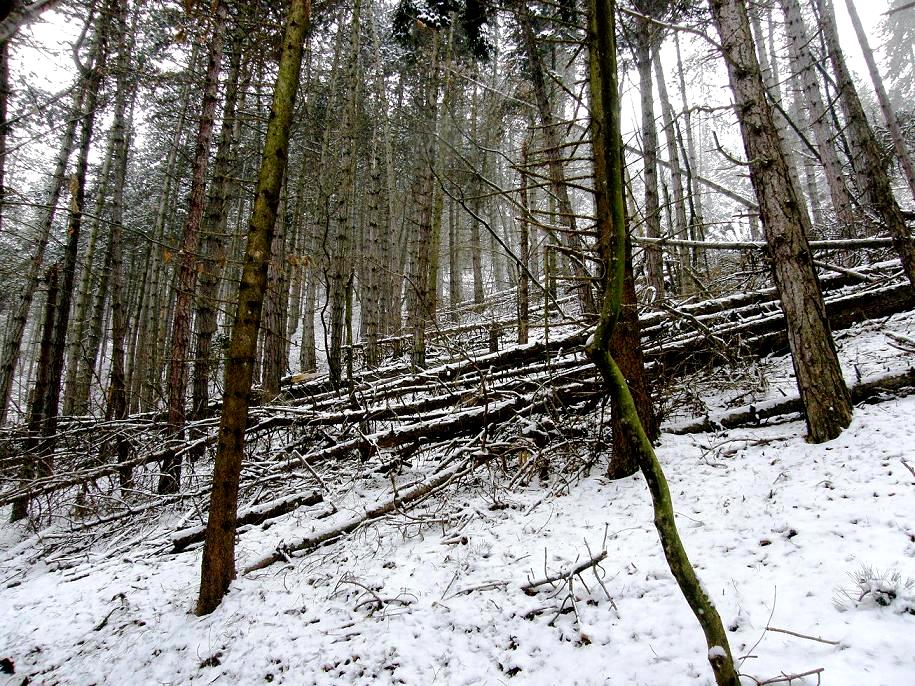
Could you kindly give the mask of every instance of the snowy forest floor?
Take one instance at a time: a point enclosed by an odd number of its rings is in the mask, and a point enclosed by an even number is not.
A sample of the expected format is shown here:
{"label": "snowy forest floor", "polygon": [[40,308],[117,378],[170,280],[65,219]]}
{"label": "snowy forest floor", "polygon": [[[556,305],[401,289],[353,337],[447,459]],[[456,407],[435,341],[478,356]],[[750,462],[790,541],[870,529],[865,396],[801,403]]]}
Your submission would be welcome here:
{"label": "snowy forest floor", "polygon": [[[494,460],[412,509],[386,516],[327,546],[238,578],[217,612],[200,619],[191,613],[198,585],[200,549],[170,555],[160,542],[177,524],[164,516],[129,548],[101,539],[63,569],[32,561],[37,538],[17,525],[0,527],[0,656],[13,662],[15,674],[0,676],[0,684],[374,684],[607,684],[658,686],[713,683],[701,632],[671,577],[654,531],[650,499],[641,475],[609,483],[602,475],[606,454],[572,478],[562,467],[588,464],[582,448],[569,443],[567,464],[555,459],[545,482],[512,483],[512,467]],[[662,434],[657,452],[669,479],[682,536],[705,587],[719,609],[746,684],[821,669],[793,685],[892,686],[915,683],[915,472],[915,397],[888,396],[856,408],[853,424],[838,438],[820,446],[805,443],[803,421],[782,418],[761,426],[690,435]],[[239,538],[239,566],[246,566],[287,541],[364,510],[391,487],[391,478],[374,472],[327,484],[332,497],[248,531]],[[713,416],[731,406],[794,394],[789,359],[768,358],[733,383],[725,370],[688,380],[693,412],[669,418],[667,428],[704,410]],[[915,336],[915,314],[906,313],[836,333],[848,382],[911,368],[914,356],[894,344],[892,335]],[[573,612],[567,585],[525,594],[522,584],[570,569],[605,549],[607,558],[572,581]],[[417,462],[395,478],[401,485],[416,480],[423,465]],[[593,433],[600,431],[598,412],[586,419]],[[332,500],[338,512],[321,520]],[[767,630],[767,625],[809,637]]]}

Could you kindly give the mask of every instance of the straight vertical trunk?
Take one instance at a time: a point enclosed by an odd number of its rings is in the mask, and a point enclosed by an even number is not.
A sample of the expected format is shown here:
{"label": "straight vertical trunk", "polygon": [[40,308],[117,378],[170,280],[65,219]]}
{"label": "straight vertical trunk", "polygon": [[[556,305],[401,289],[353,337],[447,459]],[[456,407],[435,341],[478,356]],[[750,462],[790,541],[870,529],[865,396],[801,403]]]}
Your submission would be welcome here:
{"label": "straight vertical trunk", "polygon": [[227,205],[232,184],[231,176],[235,169],[235,149],[238,144],[241,120],[236,112],[239,96],[243,35],[241,29],[234,27],[231,38],[229,67],[226,83],[226,93],[222,111],[222,121],[213,168],[213,177],[201,227],[202,240],[198,295],[195,322],[195,346],[193,368],[192,417],[196,419],[206,418],[208,412],[212,349],[212,340],[218,325],[218,292],[227,257],[226,229],[228,216]]}
{"label": "straight vertical trunk", "polygon": [[[133,101],[136,91],[136,82],[128,82],[131,77],[128,71],[130,56],[126,33],[126,3],[119,3],[118,11],[114,18],[119,45],[116,69],[117,81],[112,141],[114,164],[114,174],[111,204],[111,267],[112,305],[111,328],[112,353],[109,391],[106,418],[120,420],[127,418],[128,404],[125,371],[125,343],[127,335],[127,306],[123,256],[123,221],[124,195],[129,147],[129,139],[125,117],[129,98]],[[113,450],[119,463],[125,462],[128,456],[129,445],[127,441],[116,438]],[[130,468],[123,468],[119,473],[121,487],[127,487],[131,480]]]}
{"label": "straight vertical trunk", "polygon": [[[111,28],[104,13],[98,19],[97,40],[99,44],[98,60],[87,77],[87,91],[80,128],[77,158],[70,188],[70,207],[64,256],[60,279],[60,295],[57,304],[45,410],[47,436],[56,434],[56,422],[58,414],[70,313],[74,292],[75,275],[78,263],[78,254],[85,199],[85,188],[89,156],[96,118],[98,97],[104,80],[108,50],[108,32]],[[108,5],[109,13],[115,13],[118,0],[112,0]]]}
{"label": "straight vertical trunk", "polygon": [[521,209],[521,217],[519,223],[519,256],[522,263],[518,271],[518,344],[524,344],[528,343],[529,327],[529,285],[530,251],[529,197],[527,177],[528,153],[528,141],[524,140],[521,149],[519,202]]}
{"label": "straight vertical trunk", "polygon": [[[652,72],[652,34],[653,24],[647,16],[636,19],[635,50],[637,67],[639,75],[639,89],[641,101],[641,123],[643,163],[645,236],[657,239],[661,237],[661,218],[658,191],[658,166],[657,161],[658,139],[654,108]],[[653,291],[653,302],[663,302],[665,295],[665,288],[663,270],[663,253],[660,245],[652,244],[645,248],[645,268],[648,285]]]}
{"label": "straight vertical trunk", "polygon": [[[543,130],[546,157],[552,191],[558,203],[559,219],[567,226],[567,246],[576,251],[582,252],[584,247],[577,233],[578,229],[565,178],[565,172],[561,154],[561,141],[559,132],[548,97],[545,76],[542,61],[526,3],[519,3],[516,15],[520,24],[525,53],[531,73],[534,94]],[[574,276],[581,282],[577,289],[582,313],[587,316],[592,316],[597,312],[590,281],[590,275],[584,265],[584,255],[572,260]]]}
{"label": "straight vertical trunk", "polygon": [[[199,261],[198,253],[200,226],[204,208],[206,178],[213,127],[227,13],[226,5],[218,0],[213,10],[214,17],[209,46],[208,63],[204,87],[204,95],[195,147],[188,212],[183,231],[177,266],[176,295],[172,325],[171,354],[168,370],[168,434],[174,440],[182,432],[185,420],[185,398],[188,374],[188,354],[190,346],[191,318]],[[163,461],[158,491],[163,494],[176,492],[180,489],[181,462],[172,445]]]}
{"label": "straight vertical trunk", "polygon": [[[675,238],[688,239],[688,222],[679,147],[678,133],[675,122],[673,110],[669,98],[659,50],[654,51],[654,60],[655,74],[658,87],[668,158],[670,165]],[[680,294],[684,295],[689,293],[687,274],[689,270],[689,249],[682,245],[678,252],[678,260],[680,276]]]}
{"label": "straight vertical trunk", "polygon": [[[27,419],[28,437],[25,448],[25,453],[20,475],[23,485],[30,483],[39,471],[49,471],[42,468],[42,462],[48,459],[47,448],[43,441],[45,434],[45,398],[49,381],[50,363],[52,351],[54,322],[59,290],[58,285],[59,265],[54,264],[48,269],[45,279],[48,285],[38,360],[38,373],[35,385],[30,399]],[[29,496],[23,496],[12,503],[10,521],[15,522],[25,518],[28,514]]]}
{"label": "straight vertical trunk", "polygon": [[815,63],[809,47],[810,39],[802,17],[798,0],[780,0],[786,23],[785,28],[788,38],[789,52],[793,71],[799,81],[808,111],[810,125],[813,131],[820,159],[823,165],[828,189],[836,218],[840,224],[850,230],[855,221],[851,198],[846,185],[842,166],[835,144],[835,137],[830,122],[829,113],[824,101],[815,70]]}

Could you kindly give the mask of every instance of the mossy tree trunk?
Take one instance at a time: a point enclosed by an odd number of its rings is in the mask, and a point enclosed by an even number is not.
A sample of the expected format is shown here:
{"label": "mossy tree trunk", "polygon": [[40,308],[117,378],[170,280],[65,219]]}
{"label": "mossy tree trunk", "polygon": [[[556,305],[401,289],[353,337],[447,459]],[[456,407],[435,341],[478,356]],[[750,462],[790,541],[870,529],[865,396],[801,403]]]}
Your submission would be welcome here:
{"label": "mossy tree trunk", "polygon": [[604,299],[595,334],[586,351],[600,371],[620,409],[622,427],[635,447],[638,463],[651,492],[655,514],[655,523],[669,567],[703,630],[709,650],[708,655],[718,686],[740,686],[724,627],[716,609],[702,588],[680,540],[676,526],[670,493],[663,472],[641,422],[626,380],[611,354],[611,338],[621,310],[625,277],[626,222],[623,189],[623,166],[616,58],[614,0],[590,0],[590,44],[589,55],[597,224],[602,247],[609,257]]}

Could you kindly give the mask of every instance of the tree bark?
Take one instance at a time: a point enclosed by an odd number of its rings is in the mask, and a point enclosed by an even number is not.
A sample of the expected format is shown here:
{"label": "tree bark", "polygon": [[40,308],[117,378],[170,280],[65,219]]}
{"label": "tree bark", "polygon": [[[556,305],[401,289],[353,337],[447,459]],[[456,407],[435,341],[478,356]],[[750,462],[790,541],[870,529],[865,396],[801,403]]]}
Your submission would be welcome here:
{"label": "tree bark", "polygon": [[[58,299],[45,408],[47,436],[53,436],[56,432],[56,421],[58,414],[71,304],[73,297],[85,200],[85,189],[90,150],[95,126],[98,99],[105,76],[108,51],[110,26],[104,13],[99,15],[97,32],[98,52],[97,60],[87,76],[87,91],[80,125],[78,151],[70,186],[70,206],[61,276],[60,294]],[[109,14],[116,13],[119,0],[111,0],[107,5]]]}
{"label": "tree bark", "polygon": [[847,133],[852,150],[852,161],[860,187],[869,205],[881,220],[894,243],[894,248],[899,255],[907,277],[915,289],[915,244],[906,225],[893,191],[888,175],[882,163],[880,151],[845,62],[835,24],[831,0],[817,0],[820,23],[837,83],[839,101],[846,120]]}
{"label": "tree bark", "polygon": [[223,102],[221,127],[213,167],[213,177],[201,227],[202,240],[198,295],[195,320],[195,344],[193,368],[192,415],[193,419],[204,419],[208,412],[212,349],[212,340],[218,329],[218,292],[227,257],[226,229],[228,216],[227,205],[232,184],[231,176],[235,169],[235,152],[240,134],[241,120],[236,111],[239,96],[243,35],[241,28],[235,26],[231,36],[229,66],[226,82],[226,95]]}
{"label": "tree bark", "polygon": [[789,172],[755,53],[744,0],[710,0],[712,15],[721,39],[742,133],[752,181],[759,203],[763,227],[772,258],[774,278],[786,317],[793,364],[800,394],[805,406],[809,440],[818,443],[835,438],[851,422],[852,412],[849,394],[841,371],[807,237],[810,232],[810,221],[799,200],[799,192]]}
{"label": "tree bark", "polygon": [[913,199],[915,201],[915,169],[906,142],[900,129],[899,122],[890,102],[881,76],[854,3],[849,0],[844,1],[849,14],[877,96],[878,102],[893,143],[899,163]]}
{"label": "tree bark", "polygon": [[[552,191],[557,200],[560,219],[568,228],[566,244],[572,250],[582,253],[584,249],[583,243],[577,233],[577,225],[566,182],[564,166],[561,156],[561,144],[560,135],[548,96],[543,65],[533,28],[527,3],[519,3],[516,15],[521,28],[523,45],[530,70],[535,99],[543,130],[546,157]],[[584,265],[584,255],[573,260],[573,274],[582,283],[576,288],[582,313],[587,316],[593,316],[597,311],[590,280],[590,275]]]}
{"label": "tree bark", "polygon": [[[661,217],[658,190],[658,166],[657,161],[658,139],[654,108],[652,73],[652,49],[654,25],[649,17],[640,17],[636,19],[635,41],[635,54],[639,80],[643,165],[645,235],[650,238],[661,238]],[[648,285],[653,291],[652,300],[659,303],[663,301],[665,296],[665,288],[663,270],[663,252],[660,246],[648,246],[645,250],[645,272]]]}
{"label": "tree bark", "polygon": [[840,224],[850,230],[855,221],[852,203],[845,181],[843,169],[835,145],[835,138],[829,122],[829,113],[825,105],[815,70],[815,63],[809,47],[810,39],[802,17],[798,0],[780,0],[785,19],[792,69],[800,82],[809,115],[809,121],[813,131],[819,155],[824,168],[827,184],[836,218]]}
{"label": "tree bark", "polygon": [[256,346],[267,277],[267,263],[288,155],[289,138],[302,58],[303,44],[310,25],[311,0],[291,0],[257,187],[257,193],[250,224],[235,321],[233,325],[225,379],[225,389],[204,548],[202,562],[200,591],[196,608],[197,615],[209,614],[217,607],[235,575],[234,552],[239,479],[244,451],[244,439]]}
{"label": "tree bark", "polygon": [[608,257],[604,299],[596,330],[586,350],[619,404],[623,420],[622,425],[637,451],[639,464],[652,496],[656,526],[669,567],[706,637],[709,660],[718,686],[740,686],[725,630],[716,609],[698,580],[678,534],[671,497],[663,471],[641,423],[625,379],[610,352],[611,338],[622,307],[625,276],[625,245],[627,238],[623,184],[623,160],[618,93],[615,36],[614,1],[590,0],[589,64],[597,219],[600,242]]}
{"label": "tree bark", "polygon": [[[188,375],[188,354],[190,347],[191,317],[198,272],[199,257],[198,253],[200,226],[204,210],[206,178],[217,98],[227,12],[226,4],[218,0],[213,10],[214,18],[209,40],[209,51],[203,99],[195,147],[188,212],[183,231],[177,266],[176,295],[172,324],[171,355],[168,370],[168,433],[171,441],[181,435],[185,421],[185,399]],[[160,494],[176,493],[180,488],[181,459],[169,454],[163,461],[158,490]]]}

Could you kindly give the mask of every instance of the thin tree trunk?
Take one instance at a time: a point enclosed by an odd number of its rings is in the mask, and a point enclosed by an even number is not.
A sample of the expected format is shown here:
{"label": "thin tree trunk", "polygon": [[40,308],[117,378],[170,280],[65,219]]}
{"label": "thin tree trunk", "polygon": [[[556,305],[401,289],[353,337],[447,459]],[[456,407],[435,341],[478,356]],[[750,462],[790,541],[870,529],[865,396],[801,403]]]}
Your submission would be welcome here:
{"label": "thin tree trunk", "polygon": [[285,347],[284,342],[285,326],[283,314],[286,293],[283,289],[283,274],[285,267],[285,203],[285,189],[281,194],[270,251],[263,320],[264,342],[261,381],[261,388],[264,400],[268,402],[279,394],[281,378],[286,369],[287,364],[284,358]]}
{"label": "thin tree trunk", "polygon": [[209,614],[219,605],[235,575],[234,552],[239,480],[244,452],[244,435],[247,419],[256,344],[267,278],[267,262],[288,154],[288,145],[305,37],[310,25],[311,0],[292,0],[289,12],[257,187],[257,194],[251,219],[236,315],[233,326],[225,378],[225,389],[202,562],[200,590],[196,610],[197,615]]}
{"label": "thin tree trunk", "polygon": [[[565,223],[568,230],[567,246],[573,250],[583,251],[583,245],[577,233],[577,225],[566,182],[564,166],[561,157],[561,139],[548,97],[542,61],[531,23],[530,14],[526,3],[519,3],[516,15],[520,24],[525,53],[530,70],[535,99],[543,128],[545,151],[552,190],[557,200],[560,220]],[[586,316],[592,316],[597,310],[590,282],[590,275],[584,265],[583,254],[581,258],[573,259],[573,274],[581,283],[577,289],[582,312]]]}
{"label": "thin tree trunk", "polygon": [[[127,307],[123,255],[123,224],[124,194],[129,148],[129,139],[125,117],[129,99],[131,110],[129,120],[132,120],[136,83],[130,83],[128,69],[131,56],[126,34],[126,3],[120,2],[114,19],[117,28],[118,56],[116,67],[117,84],[112,132],[112,142],[114,165],[114,174],[111,203],[111,274],[112,298],[111,330],[112,352],[109,393],[106,414],[107,419],[121,420],[127,417],[128,404],[125,371],[125,343],[127,336]],[[130,443],[119,438],[115,440],[113,451],[119,463],[127,461]],[[121,487],[126,488],[131,482],[131,470],[125,467],[119,473]]]}
{"label": "thin tree trunk", "polygon": [[[36,246],[27,270],[24,287],[11,319],[10,327],[4,342],[2,361],[0,365],[0,425],[5,422],[24,333],[34,294],[41,277],[44,259],[54,220],[57,206],[65,186],[67,165],[73,150],[76,132],[88,89],[88,76],[84,74],[75,92],[52,176],[47,189],[35,242]],[[98,56],[98,41],[86,61],[91,70]]]}
{"label": "thin tree trunk", "polygon": [[[639,88],[641,103],[641,120],[644,196],[644,213],[645,235],[650,238],[661,238],[661,218],[658,191],[658,174],[657,161],[658,139],[654,108],[652,73],[652,34],[653,24],[648,17],[640,17],[636,20],[635,43],[636,62],[639,75]],[[659,303],[663,302],[665,295],[662,248],[658,245],[646,247],[644,264],[648,285],[653,290],[652,301]]]}
{"label": "thin tree trunk", "polygon": [[844,1],[849,14],[871,78],[883,116],[896,152],[897,157],[912,196],[915,201],[915,169],[906,142],[900,129],[899,122],[888,97],[881,76],[854,3],[849,0]]}
{"label": "thin tree trunk", "polygon": [[799,192],[789,172],[770,106],[766,100],[765,87],[753,47],[753,41],[743,0],[710,0],[713,17],[721,38],[753,184],[759,203],[763,227],[770,250],[775,281],[786,317],[789,341],[799,392],[805,407],[809,439],[817,443],[835,438],[851,422],[852,412],[850,398],[839,363],[807,238],[810,232],[809,218],[799,201]]}
{"label": "thin tree trunk", "polygon": [[[168,434],[173,439],[181,435],[185,420],[185,400],[188,372],[188,353],[190,348],[191,316],[196,287],[200,225],[204,209],[206,177],[217,97],[227,11],[225,4],[218,0],[213,10],[214,22],[210,37],[208,61],[203,98],[194,156],[188,212],[183,231],[177,267],[176,297],[172,324],[171,355],[168,371]],[[173,451],[163,459],[158,491],[162,494],[177,492],[180,488],[181,460]]]}
{"label": "thin tree trunk", "polygon": [[840,104],[846,120],[847,131],[853,151],[852,161],[868,204],[882,221],[893,242],[907,277],[915,290],[915,244],[907,227],[893,192],[888,175],[882,163],[880,151],[845,62],[835,25],[831,0],[817,0],[820,22],[837,82]]}
{"label": "thin tree trunk", "polygon": [[[73,298],[79,246],[85,200],[85,188],[89,157],[96,118],[98,97],[105,77],[108,48],[108,33],[110,26],[104,12],[98,18],[97,40],[99,44],[97,61],[87,77],[87,92],[84,110],[80,126],[78,150],[74,173],[71,179],[69,217],[61,277],[60,295],[58,299],[45,409],[47,436],[53,436],[56,432],[56,422],[58,414],[71,304]],[[108,5],[110,14],[116,9],[118,0],[112,0]]]}
{"label": "thin tree trunk", "polygon": [[835,145],[835,138],[829,122],[829,114],[824,101],[816,74],[814,60],[809,47],[810,40],[802,17],[798,0],[780,0],[786,23],[786,30],[793,72],[797,74],[808,109],[810,125],[813,130],[818,152],[825,171],[827,184],[836,218],[840,224],[850,230],[855,221],[852,203],[845,181],[843,169]]}
{"label": "thin tree trunk", "polygon": [[622,307],[625,273],[625,244],[627,240],[624,193],[623,157],[620,127],[615,39],[614,2],[605,0],[590,0],[590,26],[592,38],[589,53],[597,222],[603,254],[608,257],[604,299],[596,330],[586,350],[608,385],[625,417],[623,426],[637,452],[639,464],[652,496],[655,523],[669,567],[705,635],[708,648],[707,656],[719,686],[739,686],[740,681],[735,668],[726,632],[716,609],[698,579],[677,531],[672,500],[663,471],[640,421],[625,378],[610,352],[611,338]]}
{"label": "thin tree trunk", "polygon": [[[655,50],[654,57],[655,76],[657,81],[664,128],[671,180],[675,238],[688,239],[688,222],[679,148],[678,134],[675,123],[673,110],[669,98],[659,50]],[[689,291],[687,285],[688,281],[686,276],[689,270],[689,250],[684,246],[679,249],[678,256],[680,279],[680,295],[686,295]]]}
{"label": "thin tree trunk", "polygon": [[[38,359],[38,375],[30,400],[27,420],[28,436],[23,464],[20,475],[23,485],[27,485],[42,468],[42,462],[48,458],[46,450],[47,446],[43,444],[42,438],[45,434],[45,400],[49,378],[53,339],[54,321],[59,291],[58,285],[59,265],[55,264],[50,267],[45,277],[48,286]],[[25,518],[28,514],[29,498],[25,496],[14,501],[11,510],[10,521],[15,522]]]}
{"label": "thin tree trunk", "polygon": [[527,173],[528,157],[528,143],[526,139],[522,144],[521,150],[520,171],[519,203],[521,207],[521,217],[519,223],[519,241],[520,245],[519,254],[522,263],[518,271],[518,344],[524,344],[528,343],[529,329],[529,276],[531,247],[530,242],[529,199]]}
{"label": "thin tree trunk", "polygon": [[191,413],[194,420],[208,417],[209,391],[211,370],[212,342],[218,326],[218,292],[227,257],[226,229],[228,216],[227,205],[232,184],[231,176],[235,169],[235,152],[240,134],[241,120],[237,113],[242,54],[243,31],[235,26],[231,35],[229,67],[226,82],[226,93],[222,111],[222,122],[213,167],[213,177],[201,227],[201,264],[195,322],[195,341]]}

